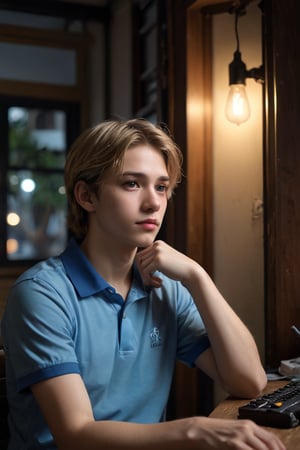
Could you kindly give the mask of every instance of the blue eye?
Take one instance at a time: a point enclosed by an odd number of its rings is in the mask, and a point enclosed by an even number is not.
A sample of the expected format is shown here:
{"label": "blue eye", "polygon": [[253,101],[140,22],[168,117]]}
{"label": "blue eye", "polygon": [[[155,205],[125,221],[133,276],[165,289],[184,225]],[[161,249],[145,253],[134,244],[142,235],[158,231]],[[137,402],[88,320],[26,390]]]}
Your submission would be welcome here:
{"label": "blue eye", "polygon": [[130,180],[131,181],[127,181],[125,184],[124,182],[124,185],[129,188],[134,188],[138,186],[138,185],[136,181]]}
{"label": "blue eye", "polygon": [[157,191],[161,192],[165,192],[168,188],[166,185],[162,184],[160,185],[158,185],[156,189],[157,189]]}

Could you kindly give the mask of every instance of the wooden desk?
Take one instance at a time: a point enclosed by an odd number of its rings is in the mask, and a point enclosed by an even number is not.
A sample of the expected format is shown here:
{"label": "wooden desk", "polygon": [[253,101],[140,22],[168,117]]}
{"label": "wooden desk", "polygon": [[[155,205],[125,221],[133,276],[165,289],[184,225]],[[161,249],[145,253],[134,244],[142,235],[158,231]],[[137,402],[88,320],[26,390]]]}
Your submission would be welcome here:
{"label": "wooden desk", "polygon": [[[249,402],[246,400],[241,400],[229,398],[222,402],[214,409],[210,415],[213,418],[217,418],[236,419],[238,414],[238,408],[243,405]],[[300,449],[300,426],[289,429],[282,429],[267,427],[265,428],[279,436],[282,441],[286,446],[287,450],[295,450]],[[269,393],[282,386],[288,382],[278,381],[272,381],[268,383],[264,393]]]}

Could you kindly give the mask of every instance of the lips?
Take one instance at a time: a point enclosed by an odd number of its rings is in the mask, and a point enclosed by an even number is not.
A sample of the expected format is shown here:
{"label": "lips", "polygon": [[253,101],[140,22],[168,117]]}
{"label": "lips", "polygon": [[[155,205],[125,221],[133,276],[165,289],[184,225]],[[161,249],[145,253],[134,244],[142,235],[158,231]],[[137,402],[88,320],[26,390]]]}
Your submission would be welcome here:
{"label": "lips", "polygon": [[153,219],[146,219],[142,221],[138,221],[137,224],[141,225],[145,224],[154,225],[158,226],[158,224],[157,220]]}

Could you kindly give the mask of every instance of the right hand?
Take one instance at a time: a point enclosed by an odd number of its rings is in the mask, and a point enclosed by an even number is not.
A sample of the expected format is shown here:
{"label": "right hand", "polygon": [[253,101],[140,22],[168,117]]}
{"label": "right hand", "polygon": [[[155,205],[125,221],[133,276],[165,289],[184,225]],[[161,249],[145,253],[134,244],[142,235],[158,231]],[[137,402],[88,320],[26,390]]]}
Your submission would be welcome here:
{"label": "right hand", "polygon": [[210,450],[286,450],[286,447],[276,435],[259,426],[250,420],[235,420],[198,417],[194,417],[190,428],[187,432],[191,440],[195,441],[195,448]]}

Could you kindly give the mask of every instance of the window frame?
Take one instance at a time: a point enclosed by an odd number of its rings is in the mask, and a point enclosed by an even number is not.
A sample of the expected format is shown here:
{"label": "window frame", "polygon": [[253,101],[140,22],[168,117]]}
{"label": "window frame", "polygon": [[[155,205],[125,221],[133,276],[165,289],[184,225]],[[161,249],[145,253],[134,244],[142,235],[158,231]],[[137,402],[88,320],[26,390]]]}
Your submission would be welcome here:
{"label": "window frame", "polygon": [[[3,131],[0,135],[0,147],[2,150],[2,163],[0,167],[0,203],[2,206],[0,209],[0,234],[3,238],[3,242],[0,246],[0,267],[11,266],[28,266],[40,258],[20,259],[7,259],[6,244],[7,236],[6,215],[8,211],[7,199],[8,197],[8,190],[7,175],[10,169],[17,169],[9,164],[9,145],[8,134],[9,130],[8,115],[8,109],[13,106],[33,109],[58,110],[63,111],[66,115],[66,153],[78,134],[80,119],[80,105],[75,102],[63,102],[21,97],[3,96],[0,95],[0,122],[3,127]],[[39,167],[37,171],[46,175],[50,173],[55,174],[59,173],[63,175],[63,168],[52,169]]]}
{"label": "window frame", "polygon": [[88,78],[86,72],[86,68],[88,65],[87,54],[88,56],[88,47],[90,40],[88,33],[84,32],[71,32],[56,30],[37,29],[10,25],[1,25],[0,30],[0,42],[10,43],[24,45],[42,46],[50,48],[73,50],[76,55],[76,81],[74,85],[70,86],[49,83],[21,81],[6,79],[0,79],[0,95],[24,97],[33,99],[52,100],[70,102],[76,102],[80,104],[81,114],[81,127],[84,128],[89,121],[88,84]]}
{"label": "window frame", "polygon": [[48,48],[54,48],[71,50],[75,52],[75,61],[76,68],[75,83],[71,85],[65,85],[37,82],[20,81],[0,78],[0,121],[1,127],[5,127],[6,132],[1,134],[0,141],[2,160],[0,171],[0,205],[0,234],[3,238],[0,253],[0,280],[4,268],[20,268],[16,273],[23,271],[25,267],[33,264],[35,260],[8,260],[6,256],[6,213],[7,209],[6,198],[8,189],[7,182],[8,141],[7,134],[8,130],[7,107],[12,106],[23,106],[29,108],[51,108],[66,110],[67,118],[67,142],[66,149],[68,149],[71,143],[89,123],[88,76],[86,69],[88,62],[88,47],[90,43],[90,37],[86,31],[80,32],[29,28],[29,27],[1,24],[0,31],[0,42],[19,44],[24,44]]}

